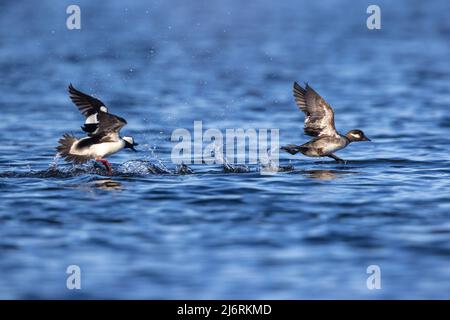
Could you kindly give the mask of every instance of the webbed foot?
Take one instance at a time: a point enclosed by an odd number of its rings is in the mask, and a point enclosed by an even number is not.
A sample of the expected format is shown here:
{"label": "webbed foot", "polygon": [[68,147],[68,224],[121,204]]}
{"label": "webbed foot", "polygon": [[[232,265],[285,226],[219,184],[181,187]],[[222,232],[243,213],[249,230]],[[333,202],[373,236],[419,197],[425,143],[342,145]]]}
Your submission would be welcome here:
{"label": "webbed foot", "polygon": [[341,164],[347,164],[348,161],[342,159],[333,154],[329,154],[331,155],[328,155],[328,157],[332,158],[336,161]]}

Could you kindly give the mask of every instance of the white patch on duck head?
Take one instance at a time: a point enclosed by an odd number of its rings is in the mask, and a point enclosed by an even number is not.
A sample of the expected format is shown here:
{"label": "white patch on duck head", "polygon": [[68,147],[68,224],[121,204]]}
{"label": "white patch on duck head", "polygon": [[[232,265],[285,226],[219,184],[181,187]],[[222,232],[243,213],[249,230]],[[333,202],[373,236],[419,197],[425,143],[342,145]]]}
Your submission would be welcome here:
{"label": "white patch on duck head", "polygon": [[107,113],[108,111],[108,110],[105,106],[101,106],[100,109],[100,111]]}
{"label": "white patch on duck head", "polygon": [[133,138],[128,136],[124,136],[122,139],[127,142],[131,144],[132,145],[134,144],[134,140]]}

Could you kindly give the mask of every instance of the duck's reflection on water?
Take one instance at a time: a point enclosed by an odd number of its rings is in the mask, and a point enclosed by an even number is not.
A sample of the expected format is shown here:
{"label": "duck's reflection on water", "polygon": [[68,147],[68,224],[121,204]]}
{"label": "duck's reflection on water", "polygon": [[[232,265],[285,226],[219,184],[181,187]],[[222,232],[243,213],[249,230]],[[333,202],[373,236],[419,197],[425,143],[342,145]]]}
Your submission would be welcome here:
{"label": "duck's reflection on water", "polygon": [[304,174],[308,177],[319,180],[333,180],[341,177],[345,175],[353,174],[357,174],[357,172],[351,171],[331,170],[306,170],[305,169]]}
{"label": "duck's reflection on water", "polygon": [[101,180],[97,180],[93,181],[92,185],[96,188],[103,190],[122,190],[122,185],[120,182],[109,179],[99,179]]}

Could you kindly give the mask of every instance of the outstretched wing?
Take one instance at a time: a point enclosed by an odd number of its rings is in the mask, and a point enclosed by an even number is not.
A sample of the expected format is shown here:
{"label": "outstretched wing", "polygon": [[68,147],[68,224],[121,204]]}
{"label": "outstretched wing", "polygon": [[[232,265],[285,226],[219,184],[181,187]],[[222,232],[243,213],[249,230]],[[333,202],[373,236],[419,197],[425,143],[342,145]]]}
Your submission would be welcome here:
{"label": "outstretched wing", "polygon": [[127,124],[126,120],[113,114],[108,113],[108,109],[102,101],[84,93],[74,88],[72,84],[69,84],[68,90],[72,101],[86,118],[84,125],[80,128],[90,136],[103,135],[107,133],[119,133],[120,129]]}
{"label": "outstretched wing", "polygon": [[82,114],[88,117],[92,115],[101,111],[108,112],[107,108],[103,102],[74,88],[71,83],[68,88],[69,94],[70,94],[70,98],[74,104],[75,104]]}
{"label": "outstretched wing", "polygon": [[101,112],[99,112],[97,116],[98,123],[98,127],[94,134],[98,134],[101,135],[109,133],[116,133],[118,134],[121,129],[127,124],[126,120],[118,116],[112,114]]}
{"label": "outstretched wing", "polygon": [[295,81],[293,88],[293,94],[297,105],[305,114],[304,129],[304,133],[311,136],[333,136],[338,134],[335,128],[334,119],[334,114],[333,110],[329,104],[316,92],[307,84],[305,88],[303,88]]}

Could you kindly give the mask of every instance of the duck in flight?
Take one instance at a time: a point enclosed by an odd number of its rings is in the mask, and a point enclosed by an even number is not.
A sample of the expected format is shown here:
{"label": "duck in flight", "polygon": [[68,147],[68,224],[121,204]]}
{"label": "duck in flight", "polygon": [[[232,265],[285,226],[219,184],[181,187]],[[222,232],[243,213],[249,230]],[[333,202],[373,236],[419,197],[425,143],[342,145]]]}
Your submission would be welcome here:
{"label": "duck in flight", "polygon": [[65,133],[59,141],[59,145],[57,148],[58,153],[68,162],[72,162],[76,164],[81,164],[91,160],[99,161],[105,166],[109,173],[112,173],[111,165],[105,158],[110,155],[119,151],[124,148],[129,148],[136,151],[134,147],[138,145],[133,138],[128,136],[120,137],[119,133],[122,127],[127,124],[126,120],[118,116],[108,113],[108,109],[103,102],[74,88],[70,83],[68,90],[72,101],[86,118],[84,125],[81,128],[88,136],[79,139],[71,134]]}
{"label": "duck in flight", "polygon": [[346,162],[333,153],[344,148],[353,142],[362,141],[372,141],[360,130],[350,130],[347,134],[343,135],[337,132],[334,122],[334,112],[330,105],[315,91],[306,83],[305,89],[295,82],[293,88],[293,94],[297,105],[301,111],[305,113],[304,130],[304,134],[315,137],[308,142],[299,146],[295,145],[282,146],[281,149],[293,155],[299,152],[310,157],[329,157],[339,162]]}

